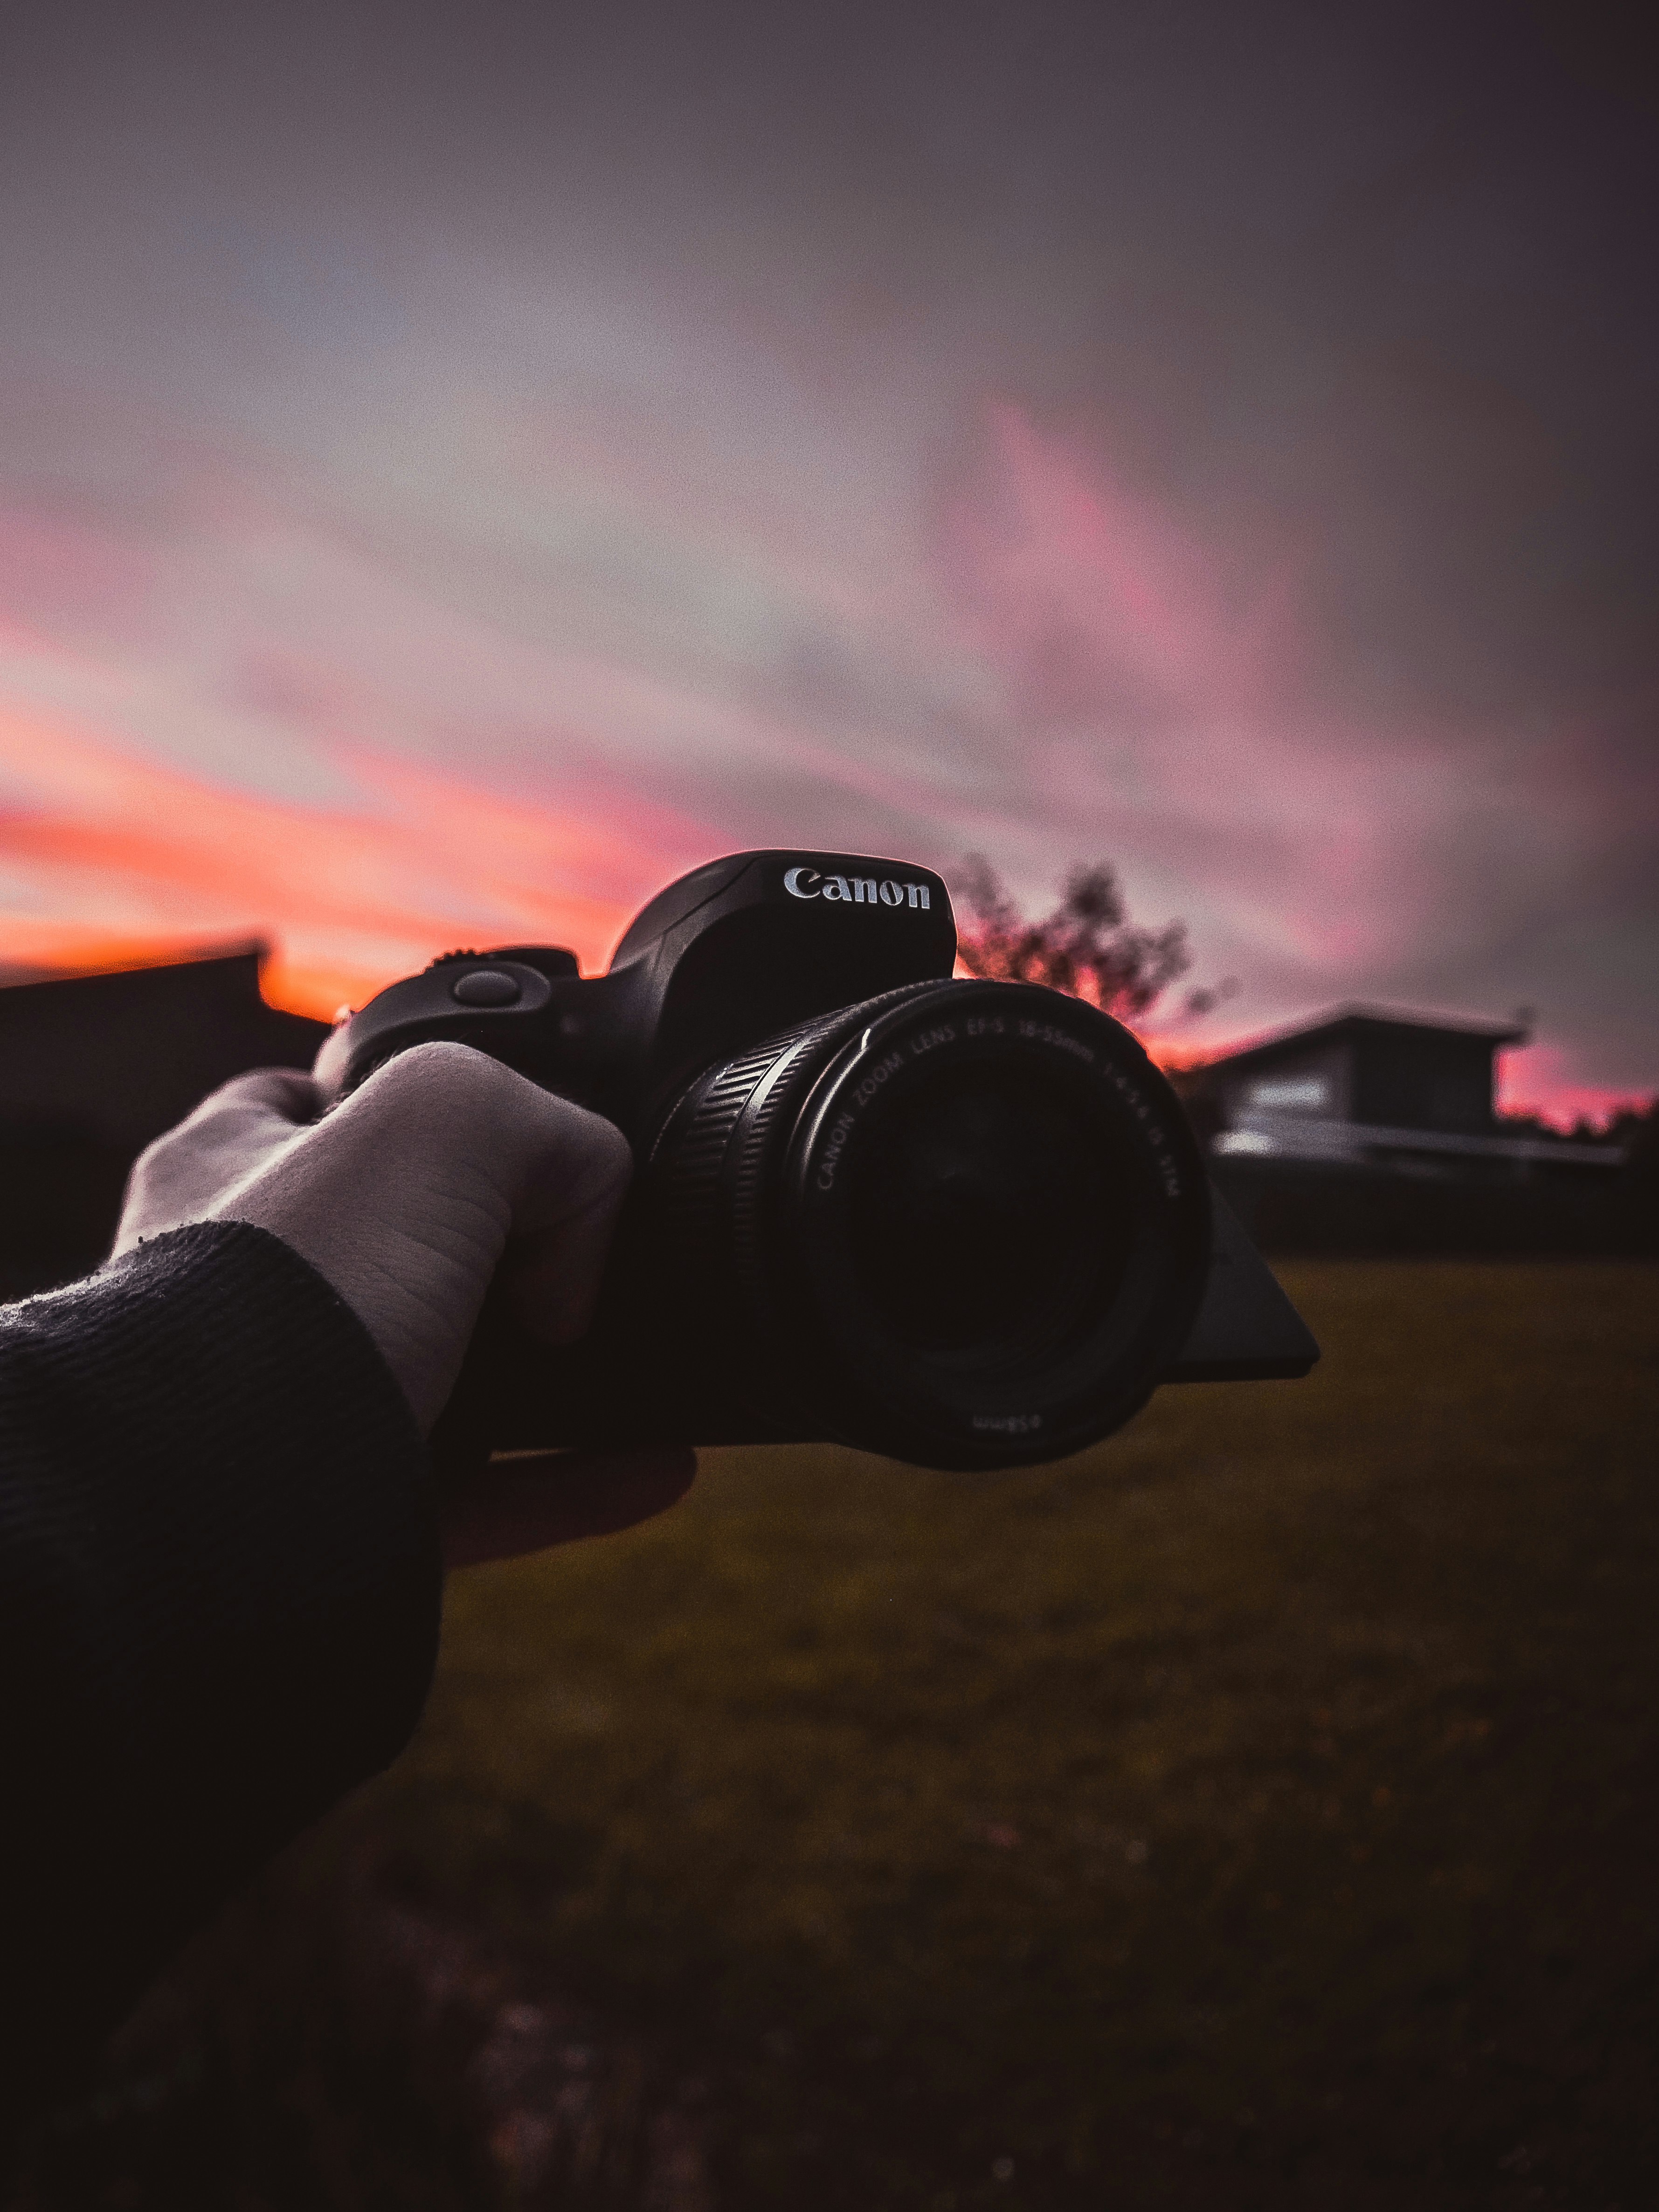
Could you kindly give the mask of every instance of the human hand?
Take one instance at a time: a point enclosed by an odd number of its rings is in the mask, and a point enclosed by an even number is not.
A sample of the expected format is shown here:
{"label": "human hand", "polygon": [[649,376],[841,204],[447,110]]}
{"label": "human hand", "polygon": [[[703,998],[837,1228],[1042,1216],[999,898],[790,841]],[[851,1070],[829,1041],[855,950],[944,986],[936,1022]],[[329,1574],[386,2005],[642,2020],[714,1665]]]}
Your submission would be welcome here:
{"label": "human hand", "polygon": [[[131,1176],[112,1256],[161,1231],[208,1219],[246,1220],[275,1233],[317,1269],[364,1322],[426,1431],[447,1401],[486,1291],[498,1271],[515,1316],[529,1332],[551,1342],[569,1342],[586,1328],[632,1163],[627,1142],[612,1125],[466,1046],[428,1042],[397,1056],[325,1118],[316,1083],[294,1070],[259,1070],[228,1082],[142,1154]],[[504,1556],[626,1526],[665,1509],[688,1488],[696,1464],[689,1450],[562,1454],[495,1468],[453,1501],[445,1520],[450,1565]]]}

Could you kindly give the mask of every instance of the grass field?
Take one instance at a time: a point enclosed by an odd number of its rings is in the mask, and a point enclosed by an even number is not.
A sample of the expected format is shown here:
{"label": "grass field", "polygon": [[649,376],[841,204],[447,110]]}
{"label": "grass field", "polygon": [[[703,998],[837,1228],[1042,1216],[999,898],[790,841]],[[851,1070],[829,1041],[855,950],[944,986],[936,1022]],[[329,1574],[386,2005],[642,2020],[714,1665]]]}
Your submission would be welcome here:
{"label": "grass field", "polygon": [[307,1865],[375,1838],[414,1882],[707,2075],[717,2202],[726,2208],[1039,2209],[1643,2207],[1659,2199],[1659,1271],[1639,1265],[1324,1264],[1281,1269],[1326,1349],[1306,1383],[1166,1390],[1130,1431],[1076,1462],[1013,1478],[933,1477],[830,1449],[712,1453],[685,1507],[632,1535],[455,1578],[437,1691],[414,1750],[312,1850]]}

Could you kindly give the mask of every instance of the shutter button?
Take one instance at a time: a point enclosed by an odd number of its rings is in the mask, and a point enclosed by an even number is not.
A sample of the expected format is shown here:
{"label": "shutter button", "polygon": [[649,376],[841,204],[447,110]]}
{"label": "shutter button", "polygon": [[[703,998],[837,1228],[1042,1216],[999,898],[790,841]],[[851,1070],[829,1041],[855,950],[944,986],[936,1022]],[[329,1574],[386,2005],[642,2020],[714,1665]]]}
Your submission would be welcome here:
{"label": "shutter button", "polygon": [[516,977],[504,970],[484,968],[470,971],[459,977],[451,988],[453,1000],[465,1006],[477,1007],[499,1007],[514,1004],[522,996],[522,986]]}

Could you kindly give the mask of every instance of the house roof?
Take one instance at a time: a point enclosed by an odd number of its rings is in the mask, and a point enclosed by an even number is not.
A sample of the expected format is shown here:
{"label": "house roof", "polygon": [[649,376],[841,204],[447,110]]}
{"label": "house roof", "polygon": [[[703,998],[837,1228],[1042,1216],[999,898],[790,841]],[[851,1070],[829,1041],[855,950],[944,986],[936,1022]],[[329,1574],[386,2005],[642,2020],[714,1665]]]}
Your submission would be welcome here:
{"label": "house roof", "polygon": [[0,963],[0,989],[15,989],[41,984],[57,985],[171,969],[198,969],[227,962],[254,960],[256,974],[270,956],[270,945],[260,937],[251,937],[194,946],[161,949],[149,956],[136,951],[114,963]]}
{"label": "house roof", "polygon": [[1206,1063],[1206,1070],[1246,1064],[1260,1057],[1275,1056],[1288,1047],[1348,1042],[1364,1036],[1403,1037],[1431,1034],[1481,1042],[1494,1049],[1526,1042],[1531,1034],[1526,1024],[1452,1020],[1392,1009],[1354,1006],[1335,1009],[1314,1021],[1278,1030],[1218,1054]]}

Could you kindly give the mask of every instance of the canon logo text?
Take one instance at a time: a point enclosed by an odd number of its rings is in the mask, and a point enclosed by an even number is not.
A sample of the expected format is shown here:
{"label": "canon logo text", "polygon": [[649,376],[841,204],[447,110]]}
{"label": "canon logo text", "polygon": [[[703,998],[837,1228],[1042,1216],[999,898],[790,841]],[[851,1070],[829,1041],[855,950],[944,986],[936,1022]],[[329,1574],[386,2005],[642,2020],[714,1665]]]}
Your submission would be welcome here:
{"label": "canon logo text", "polygon": [[787,870],[783,880],[786,891],[798,899],[822,898],[827,902],[930,909],[930,888],[924,884],[823,874],[808,866],[797,865]]}

